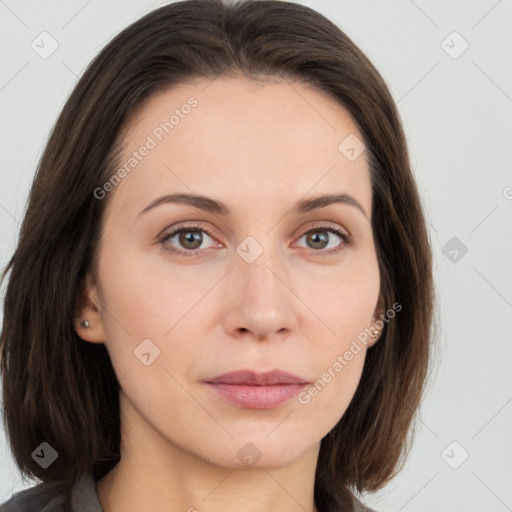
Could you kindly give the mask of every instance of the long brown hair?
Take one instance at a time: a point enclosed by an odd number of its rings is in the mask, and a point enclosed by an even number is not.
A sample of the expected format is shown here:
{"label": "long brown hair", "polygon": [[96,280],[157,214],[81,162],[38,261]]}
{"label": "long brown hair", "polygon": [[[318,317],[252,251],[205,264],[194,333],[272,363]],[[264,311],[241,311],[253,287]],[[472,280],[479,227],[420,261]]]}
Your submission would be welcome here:
{"label": "long brown hair", "polygon": [[[98,201],[92,193],[114,174],[120,134],[136,110],[155,93],[198,77],[239,76],[297,81],[312,84],[348,109],[362,134],[369,159],[372,194],[372,225],[381,276],[380,304],[388,307],[398,302],[403,308],[385,327],[380,339],[368,352],[358,390],[342,418],[321,443],[315,483],[315,500],[318,507],[342,506],[351,511],[353,493],[380,489],[401,467],[410,445],[410,431],[427,380],[433,335],[434,289],[432,275],[432,257],[422,206],[409,163],[408,149],[397,110],[386,84],[376,69],[340,28],[313,9],[294,3],[271,0],[250,0],[227,4],[219,0],[186,0],[159,7],[123,30],[96,56],[75,87],[60,114],[38,166],[15,252],[3,273],[2,280],[10,273],[6,292],[0,350],[5,423],[11,450],[22,475],[39,478],[53,488],[68,491],[81,476],[90,472],[99,480],[120,460],[119,385],[104,344],[84,343],[74,330],[74,319],[84,277],[95,263],[104,209],[109,199]],[[30,455],[43,442],[47,442],[59,453],[56,461],[44,470]]]}

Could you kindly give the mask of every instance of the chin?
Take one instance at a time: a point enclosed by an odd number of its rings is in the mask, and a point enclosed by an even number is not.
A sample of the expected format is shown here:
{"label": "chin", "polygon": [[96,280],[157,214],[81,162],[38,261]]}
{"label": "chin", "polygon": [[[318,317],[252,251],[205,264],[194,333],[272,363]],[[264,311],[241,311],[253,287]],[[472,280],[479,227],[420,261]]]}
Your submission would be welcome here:
{"label": "chin", "polygon": [[308,451],[314,448],[319,448],[319,442],[299,444],[291,438],[286,444],[282,437],[276,436],[274,440],[264,436],[248,436],[241,438],[230,439],[226,444],[217,444],[209,450],[206,446],[203,453],[197,453],[198,456],[209,463],[222,468],[231,470],[250,469],[270,470],[290,466]]}

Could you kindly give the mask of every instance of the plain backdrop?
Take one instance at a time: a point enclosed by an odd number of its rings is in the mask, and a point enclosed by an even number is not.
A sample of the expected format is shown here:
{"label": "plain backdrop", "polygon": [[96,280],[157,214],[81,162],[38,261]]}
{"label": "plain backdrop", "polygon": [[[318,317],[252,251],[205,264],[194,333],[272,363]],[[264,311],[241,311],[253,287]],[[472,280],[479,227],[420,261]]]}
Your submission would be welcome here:
{"label": "plain backdrop", "polygon": [[[512,144],[512,2],[503,0],[468,1],[384,0],[311,0],[299,2],[314,8],[333,20],[366,53],[384,77],[399,108],[408,139],[412,163],[425,206],[435,257],[436,286],[439,298],[439,353],[436,371],[418,416],[418,430],[411,454],[401,473],[380,493],[363,496],[367,504],[380,512],[414,511],[487,512],[512,510]],[[163,4],[149,0],[80,0],[56,1],[0,0],[0,267],[4,267],[12,253],[36,165],[60,109],[87,64],[116,33],[148,11]],[[0,503],[34,482],[23,482],[12,461],[0,429]],[[44,46],[51,56],[32,49],[42,36],[47,39]]]}

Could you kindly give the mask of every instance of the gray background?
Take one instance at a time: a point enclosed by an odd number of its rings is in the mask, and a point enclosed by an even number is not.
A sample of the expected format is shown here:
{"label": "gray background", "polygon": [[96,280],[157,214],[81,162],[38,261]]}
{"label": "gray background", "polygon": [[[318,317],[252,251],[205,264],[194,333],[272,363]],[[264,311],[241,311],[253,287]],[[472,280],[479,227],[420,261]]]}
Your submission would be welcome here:
{"label": "gray background", "polygon": [[[418,416],[418,429],[414,446],[402,472],[379,494],[363,496],[366,503],[381,512],[444,511],[512,511],[512,335],[512,169],[512,29],[512,1],[311,0],[301,2],[322,12],[340,26],[371,59],[386,80],[400,110],[410,146],[413,167],[425,205],[435,256],[437,290],[439,294],[439,353],[437,370]],[[0,181],[0,267],[4,267],[13,250],[33,173],[51,128],[65,100],[86,65],[114,34],[148,11],[162,4],[149,0],[114,1],[82,0],[54,1],[0,0]],[[20,479],[7,448],[4,433],[0,429],[0,504],[16,491],[34,484]],[[30,47],[33,41],[41,46],[41,32],[47,31],[59,45],[53,54],[44,59]],[[46,38],[44,48],[50,49],[51,41]]]}

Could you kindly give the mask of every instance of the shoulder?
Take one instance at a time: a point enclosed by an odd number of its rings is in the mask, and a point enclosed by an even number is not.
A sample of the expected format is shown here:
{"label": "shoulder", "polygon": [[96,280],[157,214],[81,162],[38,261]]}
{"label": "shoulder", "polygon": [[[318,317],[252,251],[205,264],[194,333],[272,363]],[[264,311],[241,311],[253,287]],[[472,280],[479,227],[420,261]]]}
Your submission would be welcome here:
{"label": "shoulder", "polygon": [[[352,504],[351,512],[377,512],[377,511],[368,507],[359,499],[352,492],[351,496]],[[334,500],[330,500],[329,502],[322,505],[322,511],[329,512],[342,512],[347,510],[346,508],[340,505],[335,503]],[[320,508],[318,505],[318,511]]]}
{"label": "shoulder", "polygon": [[52,512],[69,512],[65,507],[65,498],[63,494],[58,494],[42,482],[36,485],[13,494],[10,499],[0,505],[0,512],[22,512],[29,511]]}
{"label": "shoulder", "polygon": [[353,499],[354,506],[353,511],[356,512],[378,512],[373,509],[369,508],[360,501],[354,496]]}
{"label": "shoulder", "polygon": [[16,493],[7,501],[0,505],[0,512],[102,512],[102,510],[97,493],[95,481],[91,474],[85,476],[74,485],[69,500],[64,493],[59,493],[52,489],[44,483],[40,483],[30,488]]}

